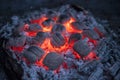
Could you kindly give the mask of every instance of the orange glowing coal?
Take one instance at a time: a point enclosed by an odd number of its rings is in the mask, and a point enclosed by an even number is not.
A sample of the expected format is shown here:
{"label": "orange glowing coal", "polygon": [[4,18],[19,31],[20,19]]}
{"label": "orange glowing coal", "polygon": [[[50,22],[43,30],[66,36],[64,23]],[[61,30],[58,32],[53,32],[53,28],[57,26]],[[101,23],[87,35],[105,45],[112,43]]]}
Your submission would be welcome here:
{"label": "orange glowing coal", "polygon": [[[49,69],[47,67],[42,64],[44,63],[42,63],[44,59],[49,52],[56,52],[62,54],[64,53],[65,54],[67,50],[71,50],[72,51],[74,56],[75,56],[76,59],[80,59],[81,57],[79,54],[72,49],[74,42],[69,43],[68,40],[69,42],[69,36],[66,34],[70,34],[69,35],[73,33],[78,33],[80,34],[84,31],[82,30],[76,30],[72,27],[71,23],[73,22],[77,22],[76,21],[72,16],[69,21],[63,24],[66,30],[66,31],[65,33],[61,33],[65,39],[65,44],[62,46],[58,47],[54,47],[51,43],[50,41],[51,39],[50,37],[46,38],[42,44],[38,46],[41,48],[45,51],[45,53],[40,60],[35,63],[36,65],[44,67],[45,69]],[[49,32],[49,34],[53,34],[51,33],[50,33],[52,29],[53,25],[47,26],[47,27],[42,25],[43,22],[49,18],[46,17],[41,17],[40,19],[32,20],[31,22],[32,24],[36,23],[42,27],[42,32]],[[95,54],[95,52],[90,52],[88,56],[85,58],[88,59],[98,58]],[[31,37],[36,36],[37,32],[26,32],[27,37],[28,36],[33,36]],[[91,42],[95,45],[97,44],[96,40],[89,39],[89,42]],[[53,19],[55,23],[57,23],[56,20],[57,20],[57,16],[55,19]],[[25,28],[26,29],[28,29],[28,25],[26,23]]]}
{"label": "orange glowing coal", "polygon": [[82,33],[82,30],[77,30],[73,29],[71,23],[76,21],[75,20],[75,19],[71,17],[69,21],[64,24],[63,24],[66,28],[67,32],[73,32]]}

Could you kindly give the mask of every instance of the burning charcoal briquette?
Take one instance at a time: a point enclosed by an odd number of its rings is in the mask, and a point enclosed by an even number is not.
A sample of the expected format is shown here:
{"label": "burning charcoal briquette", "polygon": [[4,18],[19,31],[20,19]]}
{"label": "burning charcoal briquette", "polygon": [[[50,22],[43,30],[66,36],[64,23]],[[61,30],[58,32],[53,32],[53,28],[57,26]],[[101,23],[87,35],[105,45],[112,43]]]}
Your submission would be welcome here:
{"label": "burning charcoal briquette", "polygon": [[10,46],[14,46],[17,47],[24,46],[24,45],[26,41],[26,36],[21,35],[17,37],[11,37],[8,42],[9,47]]}
{"label": "burning charcoal briquette", "polygon": [[38,57],[31,52],[27,51],[23,53],[23,56],[31,63],[32,63],[36,62],[37,58]]}
{"label": "burning charcoal briquette", "polygon": [[52,29],[52,33],[59,32],[61,33],[65,31],[65,27],[63,25],[59,24],[55,24]]}
{"label": "burning charcoal briquette", "polygon": [[69,16],[65,14],[61,14],[58,19],[58,22],[63,24],[69,21],[70,20],[70,16]]}
{"label": "burning charcoal briquette", "polygon": [[91,74],[92,72],[96,67],[98,63],[98,61],[94,60],[92,61],[87,62],[80,66],[78,71],[83,73],[86,74]]}
{"label": "burning charcoal briquette", "polygon": [[58,68],[63,62],[63,57],[57,53],[53,52],[49,52],[51,53],[47,53],[49,54],[44,58],[43,63],[45,65],[51,70],[54,70]]}
{"label": "burning charcoal briquette", "polygon": [[65,44],[65,40],[63,36],[59,33],[54,33],[52,36],[51,41],[50,41],[53,46],[58,47],[63,46]]}
{"label": "burning charcoal briquette", "polygon": [[71,25],[73,29],[78,30],[88,29],[88,28],[85,24],[78,22],[72,22]]}
{"label": "burning charcoal briquette", "polygon": [[36,46],[32,46],[30,47],[26,50],[23,52],[23,56],[31,63],[33,63],[40,59],[44,53],[44,51],[40,48]]}
{"label": "burning charcoal briquette", "polygon": [[12,30],[13,34],[11,35],[16,36],[17,36],[22,32],[24,31],[24,22],[21,20],[20,19],[17,25],[14,25],[14,29]]}
{"label": "burning charcoal briquette", "polygon": [[51,18],[51,19],[57,16],[56,12],[51,10],[50,10],[46,13],[46,17]]}
{"label": "burning charcoal briquette", "polygon": [[54,23],[55,22],[51,19],[49,19],[45,20],[42,24],[43,26],[48,27],[52,26]]}
{"label": "burning charcoal briquette", "polygon": [[87,79],[90,80],[98,80],[103,73],[103,69],[99,67],[98,69],[97,67],[97,70],[91,74],[89,78]]}
{"label": "burning charcoal briquette", "polygon": [[88,45],[86,44],[88,43],[83,42],[85,41],[80,40],[76,42],[75,42],[73,47],[74,51],[75,51],[82,57],[87,56],[90,52],[91,51]]}
{"label": "burning charcoal briquette", "polygon": [[74,42],[75,42],[81,39],[81,34],[79,33],[74,33],[72,34],[71,34],[69,39],[69,43]]}
{"label": "burning charcoal briquette", "polygon": [[47,35],[45,32],[38,32],[35,38],[33,38],[33,43],[38,44],[36,43],[40,44],[44,42],[43,41],[46,39]]}
{"label": "burning charcoal briquette", "polygon": [[87,29],[89,30],[84,30],[82,34],[84,34],[82,35],[90,38],[93,39],[99,39],[99,35],[92,29]]}
{"label": "burning charcoal briquette", "polygon": [[115,64],[109,69],[111,74],[111,75],[115,76],[120,69],[120,62],[115,62],[117,63],[113,63]]}
{"label": "burning charcoal briquette", "polygon": [[30,25],[27,31],[36,32],[40,32],[38,31],[42,30],[42,27],[37,24],[30,24]]}

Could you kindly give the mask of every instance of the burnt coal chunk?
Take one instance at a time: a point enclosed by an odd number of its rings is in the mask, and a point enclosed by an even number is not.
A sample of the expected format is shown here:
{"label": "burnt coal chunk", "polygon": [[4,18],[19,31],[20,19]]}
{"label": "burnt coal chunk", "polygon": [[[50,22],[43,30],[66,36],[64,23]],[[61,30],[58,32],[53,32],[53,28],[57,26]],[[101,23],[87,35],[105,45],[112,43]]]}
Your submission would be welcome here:
{"label": "burnt coal chunk", "polygon": [[30,24],[30,25],[27,31],[36,32],[38,32],[43,29],[42,28],[40,25],[36,24]]}
{"label": "burnt coal chunk", "polygon": [[52,33],[59,32],[61,33],[65,31],[65,27],[63,25],[59,24],[55,24],[52,29]]}
{"label": "burnt coal chunk", "polygon": [[7,44],[9,45],[7,46],[11,46],[14,47],[12,46],[19,47],[24,46],[24,45],[26,41],[26,36],[21,35],[17,37],[11,37],[9,40]]}
{"label": "burnt coal chunk", "polygon": [[56,12],[51,10],[49,10],[48,12],[47,10],[46,17],[47,17],[52,19],[53,18],[57,16]]}
{"label": "burnt coal chunk", "polygon": [[47,36],[48,35],[44,32],[38,32],[37,34],[33,39],[33,43],[38,44],[42,44],[46,38]]}
{"label": "burnt coal chunk", "polygon": [[29,51],[36,55],[36,56],[40,58],[43,54],[44,52],[42,49],[36,46],[32,46],[28,48],[27,51]]}
{"label": "burnt coal chunk", "polygon": [[70,16],[66,14],[61,14],[59,17],[57,22],[64,24],[65,23],[69,21],[70,20]]}
{"label": "burnt coal chunk", "polygon": [[51,53],[47,53],[49,54],[44,58],[43,63],[46,67],[47,66],[50,70],[54,70],[58,68],[63,62],[63,57],[60,55],[54,52],[49,52]]}
{"label": "burnt coal chunk", "polygon": [[18,24],[19,25],[14,25],[14,30],[13,28],[12,33],[13,31],[12,36],[16,36],[20,35],[20,33],[24,31],[24,22],[20,20]]}
{"label": "burnt coal chunk", "polygon": [[49,27],[53,25],[54,23],[55,22],[51,19],[48,19],[46,20],[41,24],[45,27]]}
{"label": "burnt coal chunk", "polygon": [[71,25],[73,29],[78,30],[88,29],[88,28],[85,24],[78,22],[72,22]]}
{"label": "burnt coal chunk", "polygon": [[100,38],[98,34],[97,35],[97,31],[96,33],[93,29],[87,29],[89,30],[84,30],[82,34],[84,34],[82,35],[90,38],[93,39],[99,39]]}
{"label": "burnt coal chunk", "polygon": [[86,44],[88,43],[83,42],[85,41],[80,40],[76,42],[75,42],[73,47],[74,51],[75,51],[82,57],[83,57],[87,56],[90,52],[91,51],[88,45]]}
{"label": "burnt coal chunk", "polygon": [[73,33],[70,35],[69,42],[69,43],[78,41],[79,40],[82,38],[80,33]]}
{"label": "burnt coal chunk", "polygon": [[52,36],[51,41],[50,41],[53,46],[55,47],[59,47],[64,45],[65,44],[65,40],[63,36],[59,33],[54,33]]}
{"label": "burnt coal chunk", "polygon": [[32,63],[36,62],[37,58],[37,56],[33,54],[32,53],[32,52],[27,51],[22,55],[31,63]]}
{"label": "burnt coal chunk", "polygon": [[40,48],[36,46],[32,46],[30,47],[26,50],[23,52],[23,56],[31,63],[33,63],[40,59],[44,53],[44,51]]}

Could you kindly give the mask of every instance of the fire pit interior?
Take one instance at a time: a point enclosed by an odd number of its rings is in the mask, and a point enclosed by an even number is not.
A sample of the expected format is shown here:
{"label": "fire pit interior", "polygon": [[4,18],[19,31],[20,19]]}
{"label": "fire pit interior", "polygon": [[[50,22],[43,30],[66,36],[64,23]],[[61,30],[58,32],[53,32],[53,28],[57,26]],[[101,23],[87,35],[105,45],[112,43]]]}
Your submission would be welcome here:
{"label": "fire pit interior", "polygon": [[114,41],[112,36],[116,35],[113,33],[114,35],[110,34],[111,30],[98,22],[94,17],[91,12],[88,11],[79,6],[73,5],[65,5],[60,7],[50,9],[46,8],[43,8],[39,10],[35,10],[28,12],[27,12],[20,16],[15,15],[11,17],[11,21],[7,24],[2,27],[0,31],[1,43],[0,41],[1,49],[1,53],[0,60],[6,71],[5,72],[9,71],[6,75],[10,76],[10,80],[120,80],[120,63],[119,59],[120,59],[119,47],[115,41]]}

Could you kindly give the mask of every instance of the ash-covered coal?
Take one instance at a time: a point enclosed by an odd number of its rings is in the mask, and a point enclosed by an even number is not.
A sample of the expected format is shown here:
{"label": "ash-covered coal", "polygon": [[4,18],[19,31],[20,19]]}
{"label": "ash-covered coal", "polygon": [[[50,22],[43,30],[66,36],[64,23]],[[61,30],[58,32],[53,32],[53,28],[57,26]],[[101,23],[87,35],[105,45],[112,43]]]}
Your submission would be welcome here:
{"label": "ash-covered coal", "polygon": [[[24,74],[22,76],[22,80],[119,80],[120,78],[120,67],[119,69],[120,62],[119,64],[120,59],[119,46],[118,46],[116,41],[114,41],[113,37],[115,36],[115,32],[113,36],[111,32],[108,27],[104,27],[104,26],[98,23],[91,13],[77,6],[66,5],[64,6],[59,7],[61,8],[49,9],[42,9],[37,11],[27,12],[21,16],[14,16],[11,18],[11,22],[4,25],[0,31],[0,42],[1,40],[0,46],[3,48],[8,49],[12,58],[14,58],[23,70]],[[0,55],[0,60],[6,62],[5,64],[1,64],[6,67],[7,62],[12,65],[12,60],[6,57],[5,60],[1,60],[3,55],[4,54]],[[15,69],[18,69],[19,66],[15,66]],[[14,66],[12,69],[17,72],[17,70],[14,70]],[[6,51],[2,49],[2,52]],[[6,69],[10,70],[9,69],[8,66]],[[20,79],[15,79],[18,80]]]}
{"label": "ash-covered coal", "polygon": [[65,40],[63,36],[59,33],[54,33],[52,36],[51,43],[53,46],[58,47],[63,46],[65,44]]}
{"label": "ash-covered coal", "polygon": [[44,51],[40,48],[36,46],[31,46],[23,52],[23,56],[31,63],[33,63],[40,59],[44,53]]}
{"label": "ash-covered coal", "polygon": [[61,65],[63,61],[63,57],[59,55],[60,54],[53,52],[52,52],[48,53],[48,54],[45,58],[43,62],[43,64],[44,64],[50,68],[48,69],[55,70],[57,68],[59,68],[57,67]]}
{"label": "ash-covered coal", "polygon": [[52,33],[59,32],[61,33],[65,31],[65,27],[64,26],[60,24],[55,24],[57,25],[54,25],[52,29]]}
{"label": "ash-covered coal", "polygon": [[91,51],[87,44],[83,41],[81,40],[80,40],[76,42],[75,43],[73,47],[74,50],[80,55],[81,55],[81,57],[87,56],[90,52]]}

